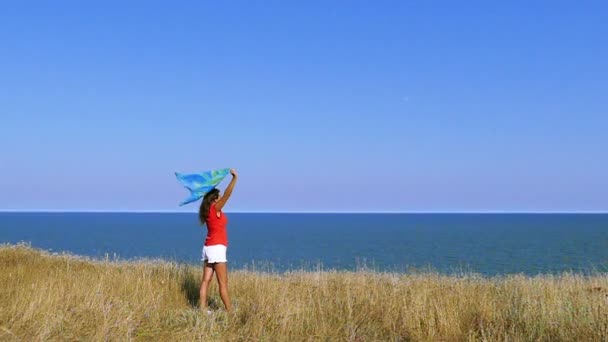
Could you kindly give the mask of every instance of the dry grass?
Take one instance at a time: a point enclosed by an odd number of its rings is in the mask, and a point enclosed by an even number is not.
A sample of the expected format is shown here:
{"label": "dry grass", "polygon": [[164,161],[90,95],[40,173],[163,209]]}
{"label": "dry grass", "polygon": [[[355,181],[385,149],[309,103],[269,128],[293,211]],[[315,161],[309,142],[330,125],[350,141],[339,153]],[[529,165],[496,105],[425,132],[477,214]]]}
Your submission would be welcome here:
{"label": "dry grass", "polygon": [[[473,275],[459,277],[434,274],[393,274],[369,272],[295,272],[279,274],[231,271],[230,288],[233,300],[239,307],[229,315],[219,309],[211,316],[198,311],[198,287],[201,271],[198,267],[161,261],[126,262],[96,261],[65,255],[54,255],[22,245],[2,245],[0,249],[0,340],[222,340],[273,341],[277,340],[422,341],[462,341],[477,340],[500,341],[605,341],[608,337],[608,277],[604,274],[589,276],[566,274],[555,276],[486,278]],[[215,283],[211,293],[212,308],[221,306]]]}

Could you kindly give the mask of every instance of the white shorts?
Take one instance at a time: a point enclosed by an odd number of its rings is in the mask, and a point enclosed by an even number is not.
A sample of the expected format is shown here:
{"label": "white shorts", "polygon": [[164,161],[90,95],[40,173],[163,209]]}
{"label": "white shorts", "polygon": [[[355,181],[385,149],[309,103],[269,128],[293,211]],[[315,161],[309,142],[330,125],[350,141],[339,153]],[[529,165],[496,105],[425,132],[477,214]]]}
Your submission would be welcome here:
{"label": "white shorts", "polygon": [[203,246],[202,253],[202,262],[206,261],[209,263],[227,262],[226,256],[227,248],[225,245],[217,244],[219,245]]}

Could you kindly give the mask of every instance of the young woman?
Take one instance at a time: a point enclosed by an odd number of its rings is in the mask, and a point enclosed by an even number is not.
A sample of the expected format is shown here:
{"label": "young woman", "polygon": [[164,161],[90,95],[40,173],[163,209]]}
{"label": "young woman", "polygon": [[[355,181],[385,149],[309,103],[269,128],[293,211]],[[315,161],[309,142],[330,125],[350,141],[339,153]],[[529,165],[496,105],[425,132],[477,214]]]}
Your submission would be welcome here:
{"label": "young woman", "polygon": [[208,289],[214,273],[215,273],[218,281],[220,295],[227,311],[230,312],[232,308],[228,292],[228,277],[226,253],[228,244],[226,225],[227,225],[227,218],[222,209],[231,195],[237,179],[237,175],[235,170],[231,169],[232,178],[222,197],[220,191],[215,188],[205,195],[199,210],[199,217],[201,224],[206,224],[208,232],[202,251],[202,260],[204,263],[203,274],[200,289],[200,305],[202,310],[207,310]]}

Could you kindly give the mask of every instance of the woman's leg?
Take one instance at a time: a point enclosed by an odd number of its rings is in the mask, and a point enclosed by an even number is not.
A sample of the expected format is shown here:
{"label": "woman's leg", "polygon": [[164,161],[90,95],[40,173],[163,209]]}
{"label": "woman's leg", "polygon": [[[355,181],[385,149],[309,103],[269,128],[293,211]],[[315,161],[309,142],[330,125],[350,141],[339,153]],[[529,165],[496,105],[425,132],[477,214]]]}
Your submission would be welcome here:
{"label": "woman's leg", "polygon": [[206,260],[204,264],[203,274],[200,289],[200,305],[201,309],[206,309],[208,304],[207,302],[208,298],[208,292],[209,286],[213,276],[214,272],[213,264],[209,264]]}
{"label": "woman's leg", "polygon": [[231,312],[232,308],[228,293],[228,280],[227,263],[223,262],[219,262],[221,263],[216,263],[214,267],[219,286],[220,296],[226,308],[226,311]]}

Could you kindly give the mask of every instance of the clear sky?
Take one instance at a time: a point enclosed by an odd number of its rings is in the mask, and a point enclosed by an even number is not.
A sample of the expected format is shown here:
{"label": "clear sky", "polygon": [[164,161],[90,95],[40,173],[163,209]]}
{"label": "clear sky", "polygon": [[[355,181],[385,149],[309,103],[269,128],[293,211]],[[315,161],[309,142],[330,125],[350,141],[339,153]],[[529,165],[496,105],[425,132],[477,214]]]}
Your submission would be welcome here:
{"label": "clear sky", "polygon": [[608,211],[608,2],[507,1],[503,2],[365,1],[17,1],[0,4],[0,210],[196,210],[196,205],[177,208],[188,192],[174,178],[173,171],[192,172],[231,166],[241,175],[227,211]]}

